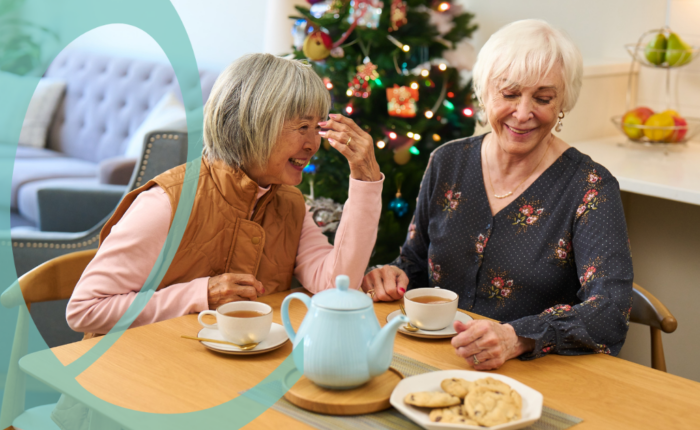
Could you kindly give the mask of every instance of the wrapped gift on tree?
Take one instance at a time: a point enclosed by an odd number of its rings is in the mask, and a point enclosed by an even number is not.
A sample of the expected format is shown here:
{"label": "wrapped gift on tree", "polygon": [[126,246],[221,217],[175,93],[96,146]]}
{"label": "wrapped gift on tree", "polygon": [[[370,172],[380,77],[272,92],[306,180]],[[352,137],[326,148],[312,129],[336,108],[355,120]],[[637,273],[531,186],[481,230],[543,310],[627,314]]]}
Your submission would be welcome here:
{"label": "wrapped gift on tree", "polygon": [[393,88],[389,88],[386,90],[388,105],[387,107],[389,115],[396,117],[411,118],[416,116],[417,108],[416,102],[419,100],[419,94],[418,89],[414,89],[406,86],[399,86],[395,84]]}

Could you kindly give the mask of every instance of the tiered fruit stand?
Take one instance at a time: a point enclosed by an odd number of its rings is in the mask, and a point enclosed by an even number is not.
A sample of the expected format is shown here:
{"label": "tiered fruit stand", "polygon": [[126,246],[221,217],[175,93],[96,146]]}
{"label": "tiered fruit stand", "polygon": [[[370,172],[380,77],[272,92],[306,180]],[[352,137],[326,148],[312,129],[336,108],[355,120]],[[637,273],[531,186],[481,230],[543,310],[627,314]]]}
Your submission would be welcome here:
{"label": "tiered fruit stand", "polygon": [[[639,66],[661,69],[666,69],[665,77],[666,111],[671,111],[672,107],[671,92],[671,74],[673,70],[687,65],[696,60],[700,53],[700,48],[696,46],[690,46],[684,49],[666,49],[650,48],[649,43],[655,35],[663,34],[667,39],[672,33],[668,25],[662,29],[650,30],[641,35],[636,44],[628,44],[624,46],[633,59],[629,72],[626,109],[628,113],[636,107],[632,105],[633,95],[636,89],[633,83],[637,81],[634,77],[635,70],[639,70]],[[692,139],[700,130],[700,119],[684,117],[685,125],[677,124],[673,126],[662,126],[639,124],[627,122],[623,123],[624,115],[617,115],[612,118],[613,123],[633,142],[647,144],[675,144],[684,143]],[[658,59],[653,62],[649,59]],[[672,61],[668,61],[670,57]]]}

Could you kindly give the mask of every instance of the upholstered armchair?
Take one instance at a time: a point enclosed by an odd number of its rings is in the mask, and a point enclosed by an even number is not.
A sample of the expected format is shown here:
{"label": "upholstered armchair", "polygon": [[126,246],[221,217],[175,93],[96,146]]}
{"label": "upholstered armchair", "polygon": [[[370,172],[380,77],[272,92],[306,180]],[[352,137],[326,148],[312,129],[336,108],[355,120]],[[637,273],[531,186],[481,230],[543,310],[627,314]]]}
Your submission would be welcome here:
{"label": "upholstered armchair", "polygon": [[[151,133],[147,138],[147,143],[125,189],[87,192],[76,192],[72,190],[56,190],[53,195],[48,191],[49,198],[56,200],[56,204],[64,207],[65,211],[55,211],[67,213],[77,212],[107,200],[111,206],[108,216],[98,220],[89,230],[76,233],[31,231],[13,231],[11,239],[17,275],[20,276],[40,264],[60,255],[79,250],[97,248],[101,229],[108,219],[116,205],[123,195],[138,187],[164,171],[186,162],[187,156],[187,133],[162,131]],[[110,199],[116,199],[113,203]]]}

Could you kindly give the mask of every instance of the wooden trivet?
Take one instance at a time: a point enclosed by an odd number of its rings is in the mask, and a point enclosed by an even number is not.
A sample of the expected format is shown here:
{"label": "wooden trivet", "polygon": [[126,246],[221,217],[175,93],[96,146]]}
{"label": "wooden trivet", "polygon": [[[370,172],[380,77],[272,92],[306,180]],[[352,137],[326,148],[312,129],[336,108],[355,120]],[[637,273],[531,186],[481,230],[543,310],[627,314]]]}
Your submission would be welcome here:
{"label": "wooden trivet", "polygon": [[319,387],[303,376],[298,381],[284,396],[291,403],[303,409],[318,413],[333,415],[357,415],[371,413],[384,410],[390,407],[390,397],[396,385],[405,377],[397,370],[391,367],[388,371],[372,379],[361,387],[349,390],[332,390]]}

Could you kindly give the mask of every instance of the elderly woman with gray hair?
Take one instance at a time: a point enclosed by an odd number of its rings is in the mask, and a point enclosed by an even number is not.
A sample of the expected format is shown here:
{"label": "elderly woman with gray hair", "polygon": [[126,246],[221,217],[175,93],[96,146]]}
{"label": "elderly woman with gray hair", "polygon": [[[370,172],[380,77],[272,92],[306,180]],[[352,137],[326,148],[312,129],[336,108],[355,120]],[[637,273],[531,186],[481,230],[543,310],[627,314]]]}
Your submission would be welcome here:
{"label": "elderly woman with gray hair", "polygon": [[512,23],[492,35],[479,54],[473,73],[474,88],[491,125],[492,133],[446,143],[433,152],[421,186],[417,207],[398,260],[365,275],[363,289],[374,289],[378,300],[399,300],[406,288],[439,287],[459,293],[459,307],[500,321],[455,322],[456,335],[451,341],[457,352],[479,370],[496,369],[512,358],[530,359],[553,353],[572,355],[592,353],[618,354],[625,340],[631,307],[633,271],[618,182],[605,168],[552,134],[553,127],[560,131],[565,115],[575,106],[582,80],[582,57],[570,39],[541,20],[525,20]]}
{"label": "elderly woman with gray hair", "polygon": [[[218,77],[204,111],[204,148],[200,163],[199,180],[191,214],[180,245],[158,289],[133,324],[137,326],[217,307],[230,301],[255,300],[263,295],[289,289],[293,275],[310,291],[315,292],[332,287],[336,274],[348,274],[355,289],[359,287],[375,241],[380,213],[383,177],[375,160],[372,138],[347,117],[331,114],[329,121],[330,96],[322,81],[308,65],[266,54],[253,54],[235,61]],[[76,331],[102,333],[109,331],[124,313],[144,284],[167,237],[183,186],[186,164],[160,175],[126,196],[102,231],[98,252],[83,274],[67,306],[67,322]],[[313,220],[298,189],[304,167],[319,148],[322,136],[349,161],[351,173],[349,196],[336,237],[335,246],[331,246]]]}

